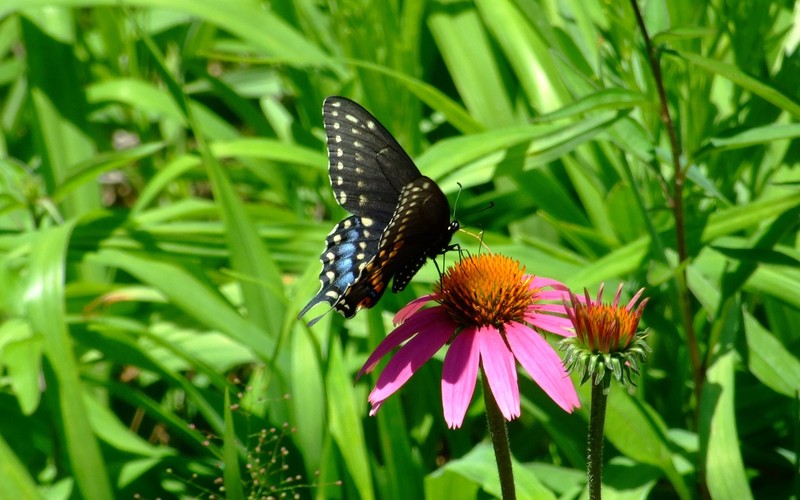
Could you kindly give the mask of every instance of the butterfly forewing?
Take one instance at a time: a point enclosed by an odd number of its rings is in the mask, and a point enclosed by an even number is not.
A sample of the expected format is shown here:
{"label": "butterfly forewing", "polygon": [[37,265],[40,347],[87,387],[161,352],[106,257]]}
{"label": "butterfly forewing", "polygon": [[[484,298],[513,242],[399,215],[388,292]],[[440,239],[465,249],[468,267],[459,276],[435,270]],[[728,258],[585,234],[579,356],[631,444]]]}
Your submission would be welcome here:
{"label": "butterfly forewing", "polygon": [[330,179],[334,194],[339,204],[353,214],[336,225],[326,239],[326,248],[321,257],[323,268],[320,275],[321,289],[301,312],[299,318],[317,303],[326,302],[346,317],[352,317],[359,309],[373,306],[385,291],[390,280],[394,277],[393,291],[403,290],[428,257],[434,257],[448,249],[451,237],[458,227],[458,223],[449,221],[449,205],[446,198],[434,181],[422,175],[405,152],[390,134],[372,115],[359,105],[343,97],[328,97],[323,104],[323,116],[327,139]]}
{"label": "butterfly forewing", "polygon": [[323,117],[327,138],[329,162],[329,175],[335,198],[340,205],[353,214],[388,221],[394,213],[400,192],[404,186],[421,175],[412,161],[392,136],[372,115],[359,105],[342,97],[328,97],[323,104]]}

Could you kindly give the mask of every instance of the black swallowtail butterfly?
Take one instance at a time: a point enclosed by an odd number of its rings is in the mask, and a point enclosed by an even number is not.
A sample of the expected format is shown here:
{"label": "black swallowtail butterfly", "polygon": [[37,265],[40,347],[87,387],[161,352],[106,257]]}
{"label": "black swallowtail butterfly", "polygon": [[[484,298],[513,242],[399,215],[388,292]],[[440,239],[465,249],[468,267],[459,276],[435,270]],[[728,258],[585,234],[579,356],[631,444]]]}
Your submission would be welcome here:
{"label": "black swallowtail butterfly", "polygon": [[[321,289],[301,311],[298,320],[315,305],[325,301],[347,318],[353,317],[359,309],[372,307],[382,296],[390,279],[394,278],[392,292],[402,291],[428,258],[433,258],[449,249],[451,237],[460,228],[457,221],[450,221],[450,209],[447,199],[434,181],[422,175],[404,150],[375,117],[357,103],[342,97],[327,97],[323,105],[323,118],[327,140],[330,182],[337,202],[352,214],[337,224],[325,239],[326,247],[320,258],[323,266],[320,276]],[[308,323],[313,325],[321,316]]]}

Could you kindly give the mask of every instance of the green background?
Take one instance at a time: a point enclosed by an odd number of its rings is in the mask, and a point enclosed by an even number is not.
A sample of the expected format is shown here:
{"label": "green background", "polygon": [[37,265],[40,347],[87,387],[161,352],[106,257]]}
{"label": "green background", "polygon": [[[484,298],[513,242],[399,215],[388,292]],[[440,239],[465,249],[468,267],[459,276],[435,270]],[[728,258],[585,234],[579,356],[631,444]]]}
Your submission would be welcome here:
{"label": "green background", "polygon": [[[800,276],[798,160],[800,101],[799,15],[793,1],[667,0],[639,2],[660,63],[686,181],[675,211],[673,154],[642,35],[629,2],[569,0],[384,1],[2,0],[0,12],[0,498],[258,497],[275,489],[305,498],[482,498],[500,493],[480,397],[475,398],[462,430],[446,430],[440,402],[441,355],[423,368],[375,417],[367,417],[370,376],[354,384],[354,374],[391,327],[391,315],[409,300],[430,291],[437,272],[429,262],[406,290],[347,321],[331,313],[311,330],[295,316],[317,290],[324,236],[343,215],[329,187],[320,109],[325,95],[345,95],[363,104],[395,135],[426,175],[438,180],[463,226],[497,252],[516,258],[532,273],[560,280],[579,291],[624,283],[627,297],[644,285],[650,300],[643,319],[653,351],[635,390],[613,387],[606,420],[606,498],[785,498],[797,493],[800,420]],[[580,389],[583,408],[568,416],[521,374],[522,417],[509,424],[519,498],[580,498],[585,487],[586,386]],[[460,232],[454,240],[476,253],[479,240]],[[682,261],[675,240],[686,234],[686,259]]]}

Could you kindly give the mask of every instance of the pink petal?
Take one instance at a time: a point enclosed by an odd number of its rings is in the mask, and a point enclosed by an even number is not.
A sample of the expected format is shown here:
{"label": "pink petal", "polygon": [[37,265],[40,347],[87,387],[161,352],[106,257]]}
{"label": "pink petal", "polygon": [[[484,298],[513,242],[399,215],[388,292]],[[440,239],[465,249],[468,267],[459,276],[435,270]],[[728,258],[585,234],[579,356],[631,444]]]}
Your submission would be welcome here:
{"label": "pink petal", "polygon": [[448,317],[444,317],[427,324],[421,334],[414,337],[402,347],[397,352],[391,359],[379,377],[376,386],[369,395],[368,400],[374,406],[379,405],[396,391],[453,336],[454,327]]}
{"label": "pink petal", "polygon": [[613,304],[613,308],[618,308],[619,300],[621,293],[623,289],[623,283],[620,283],[616,292]]}
{"label": "pink petal", "polygon": [[430,323],[444,319],[449,319],[441,307],[436,307],[421,311],[409,320],[398,327],[382,340],[367,360],[356,376],[356,381],[365,373],[371,372],[382,357],[395,348],[420,331]]}
{"label": "pink petal", "polygon": [[369,416],[375,416],[382,405],[383,401],[379,402],[373,403],[369,412]]}
{"label": "pink petal", "polygon": [[476,338],[476,329],[468,328],[459,333],[453,341],[450,346],[444,360],[441,386],[444,417],[449,428],[459,428],[462,424],[473,395],[476,381],[479,362],[479,347]]}
{"label": "pink petal", "polygon": [[546,314],[529,313],[524,315],[524,320],[534,326],[543,330],[566,337],[572,337],[576,335],[571,329],[573,325],[569,318],[560,317]]}
{"label": "pink petal", "polygon": [[534,306],[533,307],[535,310],[545,312],[562,314],[566,314],[566,309],[563,303],[559,304],[547,304],[541,303]]}
{"label": "pink petal", "polygon": [[511,420],[520,416],[520,399],[514,355],[508,348],[498,330],[493,327],[482,327],[476,332],[480,347],[482,365],[493,396],[506,420]]}
{"label": "pink petal", "polygon": [[562,364],[561,358],[549,344],[538,334],[526,326],[518,323],[514,322],[505,325],[505,336],[516,358],[531,377],[558,406],[570,413],[580,405],[574,386]]}
{"label": "pink petal", "polygon": [[424,304],[436,298],[435,294],[428,294],[430,295],[425,295],[411,301],[397,313],[393,319],[393,324],[398,325],[402,323],[420,309],[424,306]]}
{"label": "pink petal", "polygon": [[[562,283],[553,279],[536,276],[534,276],[530,284],[530,288],[541,288],[549,286],[559,290],[568,291],[569,289]],[[528,275],[524,276],[527,277]]]}
{"label": "pink petal", "polygon": [[561,303],[565,300],[569,300],[569,291],[553,290],[541,290],[536,296],[537,299],[543,301],[552,301],[557,303]]}
{"label": "pink petal", "polygon": [[634,304],[640,297],[644,292],[646,288],[641,288],[634,296],[629,302],[626,307],[626,310],[630,311]]}

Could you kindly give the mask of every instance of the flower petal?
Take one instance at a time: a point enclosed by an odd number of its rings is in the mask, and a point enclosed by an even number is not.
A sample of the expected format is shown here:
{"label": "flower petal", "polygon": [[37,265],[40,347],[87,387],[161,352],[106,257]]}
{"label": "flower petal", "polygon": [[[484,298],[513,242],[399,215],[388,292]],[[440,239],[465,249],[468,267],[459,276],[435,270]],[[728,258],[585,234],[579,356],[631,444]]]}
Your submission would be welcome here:
{"label": "flower petal", "polygon": [[569,290],[541,290],[536,296],[537,300],[548,301],[552,301],[559,304],[563,304],[563,300],[569,300]]}
{"label": "flower petal", "polygon": [[382,340],[369,357],[356,376],[356,381],[365,373],[371,372],[381,358],[432,322],[449,319],[445,312],[439,306],[421,311],[409,320],[398,327]]}
{"label": "flower petal", "polygon": [[[639,290],[632,298],[629,302],[626,307],[627,310],[630,311],[635,303],[645,291],[644,287],[639,289]],[[642,307],[640,304],[640,308]]]}
{"label": "flower petal", "polygon": [[424,306],[428,302],[436,299],[436,294],[428,294],[413,300],[401,309],[393,318],[393,324],[396,326],[406,321],[411,316]]}
{"label": "flower petal", "polygon": [[498,330],[494,327],[482,327],[476,332],[480,348],[483,369],[493,396],[506,420],[511,420],[520,416],[520,399],[514,355],[508,348]]}
{"label": "flower petal", "polygon": [[396,391],[453,336],[453,326],[448,317],[443,317],[425,325],[424,331],[410,340],[394,354],[379,377],[375,388],[370,393],[368,399],[373,406],[379,405]]}
{"label": "flower petal", "polygon": [[562,317],[545,314],[538,314],[535,312],[524,314],[524,320],[534,326],[543,330],[566,337],[571,337],[575,336],[574,330],[572,332],[573,325],[569,318]]}
{"label": "flower petal", "polygon": [[543,312],[555,313],[567,315],[566,308],[563,303],[559,304],[553,303],[539,303],[534,305],[535,310]]}
{"label": "flower petal", "polygon": [[[532,279],[530,283],[530,288],[541,288],[549,286],[554,288],[560,290],[568,291],[569,289],[562,283],[553,279],[536,276],[532,276]],[[530,276],[529,274],[524,277]]]}
{"label": "flower petal", "polygon": [[574,386],[562,364],[560,357],[550,345],[537,333],[526,326],[518,323],[510,323],[505,326],[506,338],[516,358],[531,377],[558,406],[570,413],[580,405]]}
{"label": "flower petal", "polygon": [[468,328],[460,332],[453,341],[450,346],[444,360],[442,375],[442,399],[444,416],[449,428],[460,428],[472,398],[476,382],[479,362],[479,347],[476,338],[476,329]]}

